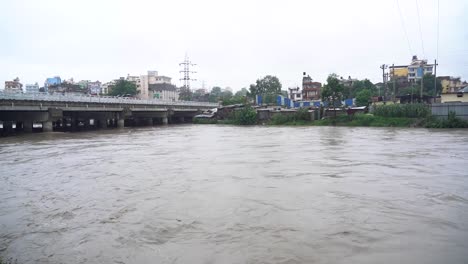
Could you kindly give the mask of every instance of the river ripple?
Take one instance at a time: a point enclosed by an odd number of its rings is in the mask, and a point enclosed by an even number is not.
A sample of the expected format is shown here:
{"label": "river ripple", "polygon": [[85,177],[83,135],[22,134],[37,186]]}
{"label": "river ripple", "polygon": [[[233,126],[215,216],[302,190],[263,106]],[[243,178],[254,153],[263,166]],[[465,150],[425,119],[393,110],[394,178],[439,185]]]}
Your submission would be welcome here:
{"label": "river ripple", "polygon": [[468,134],[466,130],[306,127],[242,127],[199,125],[174,126],[78,133],[46,133],[0,139],[0,255],[17,259],[18,263],[466,263],[468,258]]}

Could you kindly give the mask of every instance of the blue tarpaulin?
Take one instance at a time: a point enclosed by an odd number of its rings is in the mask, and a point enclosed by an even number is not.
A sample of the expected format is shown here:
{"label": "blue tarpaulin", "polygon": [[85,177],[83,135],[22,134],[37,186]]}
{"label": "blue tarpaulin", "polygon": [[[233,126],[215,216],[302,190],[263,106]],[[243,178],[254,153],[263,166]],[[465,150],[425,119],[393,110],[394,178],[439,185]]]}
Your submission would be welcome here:
{"label": "blue tarpaulin", "polygon": [[317,107],[320,107],[321,103],[319,102],[314,102],[313,105]]}
{"label": "blue tarpaulin", "polygon": [[300,103],[298,102],[294,102],[294,108],[299,108],[300,107]]}
{"label": "blue tarpaulin", "polygon": [[277,97],[277,106],[282,106],[283,104],[283,96],[279,95]]}
{"label": "blue tarpaulin", "polygon": [[261,95],[257,95],[256,97],[256,101],[257,105],[261,105],[262,103],[262,96]]}
{"label": "blue tarpaulin", "polygon": [[345,99],[345,105],[350,106],[354,105],[353,104],[353,99],[352,98],[350,99]]}
{"label": "blue tarpaulin", "polygon": [[303,106],[305,107],[309,107],[310,106],[310,102],[303,102]]}
{"label": "blue tarpaulin", "polygon": [[424,73],[423,74],[424,70],[421,66],[420,68],[417,69],[417,77],[422,77]]}

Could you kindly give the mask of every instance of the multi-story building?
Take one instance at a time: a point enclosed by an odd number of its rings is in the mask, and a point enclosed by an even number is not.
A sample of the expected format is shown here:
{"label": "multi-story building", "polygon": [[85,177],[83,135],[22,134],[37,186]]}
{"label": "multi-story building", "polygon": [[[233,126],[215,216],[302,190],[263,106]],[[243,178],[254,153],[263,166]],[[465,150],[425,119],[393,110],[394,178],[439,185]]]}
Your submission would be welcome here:
{"label": "multi-story building", "polygon": [[427,60],[423,59],[424,60],[419,60],[416,55],[414,55],[410,64],[409,65],[389,66],[390,72],[389,76],[391,80],[395,79],[399,84],[405,85],[408,83],[414,83],[420,80],[426,74],[433,74],[433,70],[434,64],[428,64]]}
{"label": "multi-story building", "polygon": [[339,81],[343,86],[343,87],[347,88],[351,88],[356,81],[359,81],[356,79],[350,77],[352,76],[348,76],[348,78],[346,79],[342,77],[340,77]]}
{"label": "multi-story building", "polygon": [[[128,76],[131,77],[129,80],[134,80],[137,86],[138,96],[143,99],[153,98],[154,93],[150,93],[150,85],[161,84],[171,84],[171,79],[170,77],[158,75],[158,71],[149,71],[148,70],[147,75],[141,75],[138,80],[137,78],[139,77],[133,76]],[[170,96],[171,98],[175,98],[174,96]],[[174,100],[178,100],[178,96],[177,94],[177,99]],[[153,88],[156,86],[152,86]]]}
{"label": "multi-story building", "polygon": [[436,78],[441,81],[442,91],[443,94],[448,93],[455,93],[467,85],[465,84],[463,84],[460,77],[442,76]]}
{"label": "multi-story building", "polygon": [[172,78],[165,76],[157,76],[159,75],[153,76],[149,75],[149,80],[148,80],[150,84],[157,84],[166,83],[170,84]]}
{"label": "multi-story building", "polygon": [[39,86],[37,82],[34,84],[27,84],[25,85],[25,89],[27,93],[39,93]]}
{"label": "multi-story building", "polygon": [[87,89],[83,89],[79,84],[66,81],[64,81],[59,84],[53,85],[49,85],[48,89],[48,93],[53,94],[76,94],[78,95],[87,94]]}
{"label": "multi-story building", "polygon": [[54,76],[56,77],[47,78],[45,82],[44,83],[44,88],[45,92],[49,92],[48,91],[49,86],[53,85],[54,86],[60,85],[62,82],[61,78],[58,76]]}
{"label": "multi-story building", "polygon": [[302,92],[299,87],[288,88],[288,95],[289,99],[293,100],[294,101],[302,101]]}
{"label": "multi-story building", "polygon": [[80,86],[82,90],[86,90],[87,92],[88,88],[88,85],[90,81],[91,80],[81,80],[77,82],[78,83],[76,84]]}
{"label": "multi-story building", "polygon": [[112,81],[102,84],[101,88],[101,92],[104,96],[105,95],[109,94],[112,86],[115,85],[115,81]]}
{"label": "multi-story building", "polygon": [[408,82],[412,83],[416,82],[422,78],[425,74],[433,74],[433,64],[429,64],[428,65],[427,60],[419,60],[415,54],[412,59],[412,61],[410,65],[408,65]]}
{"label": "multi-story building", "polygon": [[101,94],[101,82],[97,81],[93,82],[88,82],[87,89],[88,93],[92,95],[97,95]]}
{"label": "multi-story building", "polygon": [[154,84],[149,84],[149,94],[150,98],[157,99],[165,100],[176,101],[179,99],[179,94],[177,90],[176,86],[169,83],[158,83]]}
{"label": "multi-story building", "polygon": [[407,87],[408,85],[408,66],[390,66],[390,70],[389,74],[390,80],[391,82],[395,81],[398,87]]}
{"label": "multi-story building", "polygon": [[320,92],[321,90],[322,84],[319,82],[314,82],[312,78],[304,72],[303,74],[302,87],[302,99],[305,100],[320,100],[321,96]]}
{"label": "multi-story building", "polygon": [[132,76],[129,74],[128,73],[126,80],[130,82],[133,82],[135,85],[137,89],[137,91],[140,91],[141,89],[141,80],[140,76]]}
{"label": "multi-story building", "polygon": [[345,90],[344,94],[347,98],[344,99],[349,99],[353,97],[352,93],[352,89],[356,81],[359,79],[351,78],[351,76],[347,76],[349,77],[347,78],[340,77],[339,82],[344,88]]}
{"label": "multi-story building", "polygon": [[149,97],[149,75],[141,75],[140,78],[140,85],[139,90],[137,86],[138,96],[139,97],[143,99],[148,99]]}
{"label": "multi-story building", "polygon": [[21,84],[19,79],[18,77],[11,81],[5,81],[5,84],[4,91],[10,93],[19,93],[23,92],[22,88],[23,84]]}

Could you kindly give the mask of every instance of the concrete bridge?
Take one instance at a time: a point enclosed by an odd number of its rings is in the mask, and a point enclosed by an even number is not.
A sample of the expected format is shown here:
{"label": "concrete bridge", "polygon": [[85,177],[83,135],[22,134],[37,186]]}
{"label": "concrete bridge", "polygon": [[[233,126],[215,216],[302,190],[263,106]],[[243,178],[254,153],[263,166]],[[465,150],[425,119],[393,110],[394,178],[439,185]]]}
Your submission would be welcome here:
{"label": "concrete bridge", "polygon": [[149,100],[143,100],[131,98],[67,95],[27,94],[16,94],[0,93],[0,130],[3,135],[18,132],[26,132],[41,131],[45,132],[58,131],[76,131],[92,129],[116,127],[133,126],[191,122],[192,118],[204,110],[215,108],[219,104],[203,102],[179,101]]}

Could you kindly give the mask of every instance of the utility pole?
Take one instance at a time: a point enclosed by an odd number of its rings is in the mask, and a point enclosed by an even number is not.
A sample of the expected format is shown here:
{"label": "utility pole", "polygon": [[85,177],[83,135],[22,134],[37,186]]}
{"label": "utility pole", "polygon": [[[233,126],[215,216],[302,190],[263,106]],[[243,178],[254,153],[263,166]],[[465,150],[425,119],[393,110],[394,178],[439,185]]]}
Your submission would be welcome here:
{"label": "utility pole", "polygon": [[421,82],[420,97],[420,103],[422,102],[423,92],[423,87],[424,71],[424,67],[423,65],[422,70]]}
{"label": "utility pole", "polygon": [[[388,66],[384,64],[383,64],[379,67],[382,69],[382,73],[384,88],[385,89],[384,92],[384,101],[386,96],[387,84],[385,74],[385,68],[386,70]],[[379,94],[380,96],[380,92],[379,90]]]}
{"label": "utility pole", "polygon": [[[437,70],[437,60],[435,60],[434,67],[434,91],[437,92],[437,75],[436,72],[437,74],[436,68]],[[437,93],[435,94],[437,97]]]}
{"label": "utility pole", "polygon": [[394,68],[394,64],[392,64],[392,71],[393,87],[393,101],[395,104],[396,98],[396,87],[395,78],[396,80],[395,75]]}
{"label": "utility pole", "polygon": [[183,70],[182,70],[179,72],[184,74],[184,78],[180,78],[181,81],[182,79],[184,83],[184,87],[190,89],[190,81],[196,81],[196,79],[191,79],[189,74],[196,73],[195,71],[190,71],[190,67],[192,66],[196,66],[196,64],[191,63],[186,53],[184,61],[181,63],[179,63],[179,67],[183,65]]}

